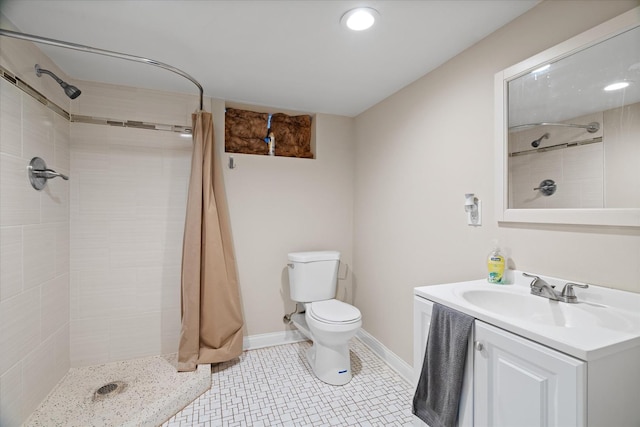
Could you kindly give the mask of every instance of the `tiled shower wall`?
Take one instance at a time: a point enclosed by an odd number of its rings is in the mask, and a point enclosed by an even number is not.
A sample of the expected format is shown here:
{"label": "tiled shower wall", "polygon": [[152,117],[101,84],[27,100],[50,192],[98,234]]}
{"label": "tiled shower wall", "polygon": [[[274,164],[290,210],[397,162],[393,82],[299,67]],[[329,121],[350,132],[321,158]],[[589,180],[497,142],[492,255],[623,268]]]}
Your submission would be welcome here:
{"label": "tiled shower wall", "polygon": [[[71,123],[0,77],[0,425],[21,425],[72,366],[85,365],[176,351],[180,322],[180,257],[191,149],[190,139],[171,132]],[[31,43],[3,39],[0,64],[64,109],[96,117],[189,126],[191,114],[197,106],[197,97],[84,82],[75,82],[83,91],[81,97],[70,103],[53,79],[38,79],[32,66],[37,62],[69,81],[67,76]],[[52,179],[42,192],[30,187],[26,171],[29,160],[35,156],[43,157],[49,167],[70,176],[70,180]]]}
{"label": "tiled shower wall", "polygon": [[[509,207],[514,208],[603,208],[605,203],[604,174],[604,144],[613,144],[606,135],[602,112],[567,120],[567,123],[587,124],[594,121],[600,124],[600,129],[594,133],[589,133],[585,129],[548,126],[538,126],[509,134],[509,152],[524,152],[528,154],[509,157]],[[561,144],[600,138],[606,141],[548,151],[534,152],[530,143],[545,134],[549,137],[540,141],[540,149]],[[557,190],[552,196],[545,196],[535,189],[546,179],[551,179],[557,184]]]}
{"label": "tiled shower wall", "polygon": [[[545,152],[509,157],[510,207],[517,208],[637,208],[640,204],[640,186],[629,184],[638,182],[640,175],[635,154],[640,153],[640,146],[637,142],[640,131],[640,122],[631,118],[640,116],[640,102],[573,119],[567,122],[585,124],[594,121],[601,125],[600,130],[592,134],[580,129],[553,127],[537,127],[510,134],[510,152],[532,150],[531,142],[547,132],[551,136],[541,141],[541,147],[602,137],[602,142]],[[544,179],[553,179],[557,185],[556,193],[546,198],[533,189]]]}
{"label": "tiled shower wall", "polygon": [[[71,366],[85,366],[177,351],[180,327],[180,279],[182,240],[192,148],[191,137],[185,138],[174,132],[78,123],[71,123],[71,168],[75,177],[71,185],[71,305],[70,349]],[[198,104],[194,97],[86,82],[78,82],[84,93],[72,107],[74,113],[96,117],[190,126],[190,114]]]}
{"label": "tiled shower wall", "polygon": [[69,369],[69,183],[77,178],[71,174],[71,181],[52,179],[42,191],[37,191],[30,185],[27,174],[27,165],[34,155],[43,158],[49,167],[65,174],[70,174],[69,151],[69,122],[6,81],[0,83],[0,357],[0,425],[20,425]]}

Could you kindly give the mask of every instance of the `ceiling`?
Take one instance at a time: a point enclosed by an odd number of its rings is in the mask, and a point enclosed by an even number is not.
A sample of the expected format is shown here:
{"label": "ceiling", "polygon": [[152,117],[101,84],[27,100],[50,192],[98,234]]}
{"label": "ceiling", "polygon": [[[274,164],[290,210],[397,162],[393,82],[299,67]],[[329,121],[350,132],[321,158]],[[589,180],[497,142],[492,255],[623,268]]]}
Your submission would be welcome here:
{"label": "ceiling", "polygon": [[[259,0],[252,1],[92,0],[0,0],[0,11],[16,28],[3,28],[152,59],[169,64],[184,71],[200,82],[206,96],[239,102],[307,112],[316,112],[355,116],[437,67],[536,5],[540,0],[471,0],[381,1],[367,0],[281,1]],[[41,49],[72,78],[187,93],[197,93],[197,88],[189,81],[165,70],[142,64],[40,44]],[[351,32],[340,25],[340,17],[347,11],[358,6],[374,7],[380,14],[379,22],[369,31]]]}

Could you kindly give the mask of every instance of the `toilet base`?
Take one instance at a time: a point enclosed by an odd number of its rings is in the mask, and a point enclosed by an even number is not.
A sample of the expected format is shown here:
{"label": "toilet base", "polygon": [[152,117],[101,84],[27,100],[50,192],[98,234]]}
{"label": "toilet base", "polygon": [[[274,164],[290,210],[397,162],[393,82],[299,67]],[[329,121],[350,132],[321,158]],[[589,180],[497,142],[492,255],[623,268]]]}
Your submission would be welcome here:
{"label": "toilet base", "polygon": [[319,345],[314,341],[312,347],[306,351],[306,357],[315,375],[322,381],[331,385],[346,385],[352,378],[350,356],[348,342],[337,346],[329,346]]}

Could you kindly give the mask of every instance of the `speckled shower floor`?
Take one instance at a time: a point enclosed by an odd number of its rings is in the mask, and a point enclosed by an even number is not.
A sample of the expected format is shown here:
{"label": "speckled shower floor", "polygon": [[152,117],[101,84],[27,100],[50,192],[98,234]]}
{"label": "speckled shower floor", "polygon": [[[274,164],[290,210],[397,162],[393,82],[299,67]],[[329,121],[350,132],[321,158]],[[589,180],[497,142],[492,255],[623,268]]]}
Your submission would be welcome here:
{"label": "speckled shower floor", "polygon": [[[199,365],[195,372],[181,373],[176,372],[176,354],[143,358],[88,367],[72,368],[23,426],[69,426],[157,426],[168,419],[211,387],[211,365]],[[94,398],[96,390],[102,386],[112,382],[122,382],[126,384],[120,393],[114,393]]]}

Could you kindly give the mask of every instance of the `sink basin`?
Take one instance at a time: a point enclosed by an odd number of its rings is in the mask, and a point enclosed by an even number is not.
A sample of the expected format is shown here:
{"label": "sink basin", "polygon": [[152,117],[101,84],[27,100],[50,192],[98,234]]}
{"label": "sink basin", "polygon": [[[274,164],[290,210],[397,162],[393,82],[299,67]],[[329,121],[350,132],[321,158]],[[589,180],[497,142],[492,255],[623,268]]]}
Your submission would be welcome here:
{"label": "sink basin", "polygon": [[555,301],[526,293],[521,289],[515,293],[512,288],[492,290],[488,289],[472,290],[463,290],[458,295],[467,302],[483,310],[506,317],[529,321],[536,324],[570,328],[575,327],[582,327],[597,326],[610,329],[625,330],[632,328],[632,323],[613,309],[599,304],[584,303],[571,304]]}
{"label": "sink basin", "polygon": [[523,293],[516,293],[498,290],[467,290],[460,293],[460,296],[469,303],[477,307],[502,316],[517,318],[534,322],[540,324],[568,327],[571,327],[577,323],[576,316],[569,313],[560,305],[561,303],[544,298]]}
{"label": "sink basin", "polygon": [[[548,346],[581,360],[592,361],[613,353],[640,346],[640,294],[591,285],[586,289],[577,290],[578,303],[568,303],[550,300],[530,293],[530,278],[522,276],[521,272],[513,271],[511,285],[498,285],[487,283],[486,279],[418,287],[413,290],[416,297],[444,305],[487,323]],[[568,280],[549,277],[542,277],[546,282],[562,287]]]}

